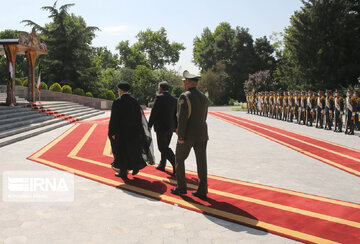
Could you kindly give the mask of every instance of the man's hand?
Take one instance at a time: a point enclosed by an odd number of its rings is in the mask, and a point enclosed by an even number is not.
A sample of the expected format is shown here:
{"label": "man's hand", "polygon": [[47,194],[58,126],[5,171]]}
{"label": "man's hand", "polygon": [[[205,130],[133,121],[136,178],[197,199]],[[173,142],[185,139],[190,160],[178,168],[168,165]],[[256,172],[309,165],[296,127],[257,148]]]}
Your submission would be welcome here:
{"label": "man's hand", "polygon": [[179,145],[180,144],[184,144],[184,140],[178,140]]}
{"label": "man's hand", "polygon": [[115,135],[114,136],[113,134],[112,139],[115,140]]}

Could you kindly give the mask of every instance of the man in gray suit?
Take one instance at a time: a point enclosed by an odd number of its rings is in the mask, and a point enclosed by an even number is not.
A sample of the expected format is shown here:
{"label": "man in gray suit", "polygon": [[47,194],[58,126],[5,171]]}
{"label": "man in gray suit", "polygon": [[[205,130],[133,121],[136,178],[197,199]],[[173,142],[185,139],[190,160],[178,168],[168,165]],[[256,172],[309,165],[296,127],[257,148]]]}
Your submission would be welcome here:
{"label": "man in gray suit", "polygon": [[176,147],[176,164],[177,188],[171,189],[171,193],[177,195],[187,194],[187,190],[185,174],[185,167],[184,163],[189,154],[191,149],[194,148],[196,159],[197,169],[199,181],[199,185],[197,191],[191,194],[203,200],[207,199],[208,186],[207,185],[207,166],[206,149],[208,138],[208,131],[206,122],[208,110],[208,100],[206,96],[197,89],[198,80],[202,77],[190,74],[188,71],[184,71],[184,86],[186,91],[180,95],[178,102],[177,116],[178,118],[178,130],[177,128],[178,139]]}

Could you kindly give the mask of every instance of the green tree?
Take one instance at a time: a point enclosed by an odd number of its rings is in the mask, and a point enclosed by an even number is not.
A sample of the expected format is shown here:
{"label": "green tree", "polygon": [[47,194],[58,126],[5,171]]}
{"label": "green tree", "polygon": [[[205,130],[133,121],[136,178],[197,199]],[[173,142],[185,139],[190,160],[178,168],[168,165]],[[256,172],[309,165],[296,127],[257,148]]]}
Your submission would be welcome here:
{"label": "green tree", "polygon": [[91,60],[92,64],[100,69],[106,69],[110,68],[115,69],[118,67],[119,63],[118,56],[117,54],[113,54],[105,47],[92,47],[91,49],[92,51],[91,56]]}
{"label": "green tree", "polygon": [[49,18],[53,21],[43,26],[43,27],[30,20],[24,20],[23,23],[34,27],[40,32],[42,37],[47,45],[48,51],[48,55],[43,56],[42,65],[42,73],[43,79],[47,81],[58,80],[62,85],[67,84],[73,87],[80,87],[86,89],[92,87],[88,85],[96,79],[96,69],[91,64],[90,56],[91,52],[91,42],[95,36],[94,32],[99,29],[96,27],[87,26],[83,18],[68,13],[68,9],[75,4],[66,4],[57,8],[57,2],[55,2],[53,6],[48,6],[42,7],[42,9],[50,12]]}
{"label": "green tree", "polygon": [[360,32],[359,1],[347,0],[306,0],[302,1],[304,6],[291,17],[290,25],[285,31],[285,37],[284,41],[285,47],[283,55],[276,73],[276,76],[280,83],[285,86],[306,89],[331,89],[350,86],[357,83],[357,78],[360,74]]}
{"label": "green tree", "polygon": [[[223,22],[218,25],[213,34],[208,27],[204,29],[200,37],[195,37],[194,42],[194,47],[193,51],[194,63],[199,66],[203,74],[207,74],[208,80],[203,82],[209,91],[209,98],[216,104],[225,104],[231,98],[238,100],[245,100],[244,87],[244,83],[248,78],[250,74],[262,69],[274,69],[275,61],[273,57],[274,48],[270,44],[266,37],[259,38],[254,41],[248,29],[237,26],[234,30],[228,22]],[[214,83],[214,77],[221,77],[221,83]],[[215,94],[212,90],[211,84],[220,90]]]}
{"label": "green tree", "polygon": [[168,39],[166,30],[162,27],[157,31],[152,31],[150,28],[145,31],[140,31],[136,36],[138,40],[133,46],[129,46],[129,41],[124,41],[120,42],[117,48],[120,54],[120,63],[125,67],[129,68],[134,69],[139,65],[145,66],[153,70],[160,69],[164,68],[165,65],[170,64],[175,64],[179,60],[180,52],[186,48],[180,43],[174,42],[170,43]]}
{"label": "green tree", "polygon": [[180,96],[185,90],[182,86],[176,85],[178,86],[174,86],[172,90],[172,95],[176,97],[176,98],[180,97]]}
{"label": "green tree", "polygon": [[138,99],[141,104],[147,104],[155,94],[155,93],[157,89],[157,82],[155,79],[155,71],[154,71],[147,67],[142,65],[138,65],[135,71],[135,79],[132,83],[132,88],[131,93]]}

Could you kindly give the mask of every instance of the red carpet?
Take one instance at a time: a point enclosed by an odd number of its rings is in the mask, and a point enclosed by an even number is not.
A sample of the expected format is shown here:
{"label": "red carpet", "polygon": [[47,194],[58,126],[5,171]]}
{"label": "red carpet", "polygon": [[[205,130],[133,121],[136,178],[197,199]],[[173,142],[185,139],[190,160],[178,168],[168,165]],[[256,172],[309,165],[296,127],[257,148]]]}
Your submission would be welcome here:
{"label": "red carpet", "polygon": [[188,189],[188,194],[183,197],[172,195],[169,190],[176,184],[175,178],[164,172],[158,171],[152,166],[148,166],[137,175],[133,177],[129,174],[130,181],[126,184],[119,178],[115,176],[110,167],[112,160],[109,144],[107,142],[107,130],[108,120],[98,118],[98,120],[76,123],[73,127],[58,138],[28,158],[30,159],[62,170],[69,171],[81,176],[106,184],[141,194],[189,209],[228,220],[287,237],[309,243],[319,243],[323,242],[332,243],[355,243],[360,241],[360,205],[353,203],[336,200],[267,186],[209,175],[209,188],[208,201],[206,202],[192,196],[190,192],[197,188],[197,176],[195,172],[187,171]]}
{"label": "red carpet", "polygon": [[211,112],[212,115],[226,121],[252,132],[267,138],[320,161],[360,177],[360,152],[359,150],[335,144],[330,142],[307,136],[275,127],[260,123],[250,120],[235,116],[220,112]]}

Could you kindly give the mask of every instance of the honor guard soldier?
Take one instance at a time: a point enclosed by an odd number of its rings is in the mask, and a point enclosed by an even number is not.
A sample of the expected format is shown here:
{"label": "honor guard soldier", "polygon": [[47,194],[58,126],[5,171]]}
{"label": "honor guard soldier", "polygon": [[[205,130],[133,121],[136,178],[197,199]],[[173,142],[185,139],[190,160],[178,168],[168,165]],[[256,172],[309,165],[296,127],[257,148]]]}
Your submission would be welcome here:
{"label": "honor guard soldier", "polygon": [[253,114],[256,114],[257,112],[257,92],[256,94],[254,90],[253,94],[253,98],[252,103],[253,101],[252,105],[253,109]]}
{"label": "honor guard soldier", "polygon": [[299,91],[297,91],[295,92],[294,101],[295,105],[294,108],[294,112],[295,118],[299,124],[299,111],[301,96]]}
{"label": "honor guard soldier", "polygon": [[283,95],[282,97],[281,92],[278,92],[277,103],[277,119],[281,120],[282,118],[282,111],[283,99]]}
{"label": "honor guard soldier", "polygon": [[264,104],[264,114],[265,112],[264,116],[268,117],[269,115],[269,96],[270,98],[269,93],[268,91],[265,91]]}
{"label": "honor guard soldier", "polygon": [[283,97],[282,112],[282,120],[286,121],[287,120],[288,112],[288,98],[287,93],[285,90],[283,93]]}
{"label": "honor guard soldier", "polygon": [[293,122],[294,108],[294,98],[293,94],[295,93],[291,92],[288,92],[288,119],[286,119],[290,122]]}
{"label": "honor guard soldier", "polygon": [[336,89],[335,93],[334,106],[335,106],[334,111],[334,131],[337,132],[342,132],[342,117],[344,109],[344,100],[342,96],[341,95],[341,91],[337,89]]}
{"label": "honor guard soldier", "polygon": [[354,95],[353,97],[353,90],[349,89],[348,88],[347,95],[345,105],[345,134],[354,135],[355,120],[356,108],[357,104],[356,103],[356,99]]}
{"label": "honor guard soldier", "polygon": [[316,104],[316,128],[323,128],[324,113],[325,105],[325,99],[324,92],[319,90]]}
{"label": "honor guard soldier", "polygon": [[356,130],[360,130],[360,115],[359,117],[360,111],[360,101],[359,92],[357,89],[355,92],[355,97],[357,106],[355,107],[357,107],[356,112],[357,110],[355,117],[355,124]]}
{"label": "honor guard soldier", "polygon": [[247,109],[247,113],[250,113],[250,109],[249,102],[250,101],[249,98],[249,93],[250,92],[246,93],[246,101]]}
{"label": "honor guard soldier", "polygon": [[324,129],[327,130],[331,130],[333,118],[334,104],[334,99],[330,90],[326,90],[325,105],[325,124]]}
{"label": "honor guard soldier", "polygon": [[307,99],[306,116],[306,120],[305,124],[309,126],[312,126],[314,112],[315,104],[315,99],[311,90],[310,92],[309,90]]}
{"label": "honor guard soldier", "polygon": [[264,111],[263,109],[264,103],[264,97],[263,92],[259,92],[259,99],[258,103],[259,115],[262,116]]}
{"label": "honor guard soldier", "polygon": [[273,97],[272,112],[272,118],[276,118],[276,108],[277,108],[276,104],[277,100],[277,93],[275,92],[273,92]]}
{"label": "honor guard soldier", "polygon": [[298,124],[300,124],[302,120],[304,125],[305,125],[306,118],[306,114],[307,100],[306,93],[307,92],[303,91],[302,90],[301,95],[300,105],[298,119]]}

